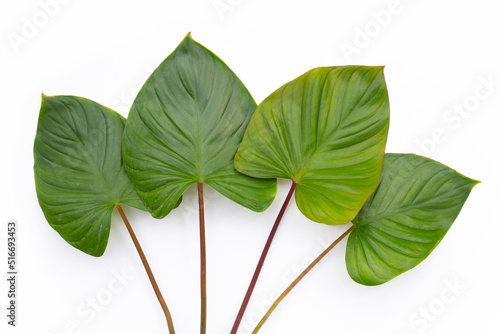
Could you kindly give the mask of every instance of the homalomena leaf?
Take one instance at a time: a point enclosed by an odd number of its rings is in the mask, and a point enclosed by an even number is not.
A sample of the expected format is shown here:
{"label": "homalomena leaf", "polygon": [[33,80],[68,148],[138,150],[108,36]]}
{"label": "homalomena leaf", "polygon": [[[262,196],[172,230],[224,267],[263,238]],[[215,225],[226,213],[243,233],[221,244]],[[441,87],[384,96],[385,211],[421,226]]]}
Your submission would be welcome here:
{"label": "homalomena leaf", "polygon": [[170,56],[155,70],[140,91],[133,104],[125,130],[123,140],[123,151],[125,166],[143,201],[150,209],[154,217],[161,218],[170,212],[189,185],[196,182],[205,183],[230,199],[246,207],[256,211],[263,211],[271,204],[276,192],[276,179],[255,179],[239,173],[233,167],[234,156],[243,136],[247,124],[256,106],[250,94],[233,72],[214,54],[193,40],[189,34]]}
{"label": "homalomena leaf", "polygon": [[346,262],[349,274],[356,282],[366,285],[376,285],[384,283],[414,267],[426,258],[440,242],[458,215],[471,190],[478,182],[462,175],[450,168],[430,159],[410,154],[386,154],[380,184],[353,221],[355,228],[349,237],[347,245]]}
{"label": "homalomena leaf", "polygon": [[248,127],[235,159],[235,166],[238,171],[254,177],[278,177],[291,179],[297,183],[295,201],[303,214],[314,221],[331,224],[345,224],[353,219],[379,182],[389,123],[389,101],[382,67],[346,66],[313,69],[275,91],[259,105]]}
{"label": "homalomena leaf", "polygon": [[101,256],[106,248],[109,235],[112,212],[116,205],[122,203],[142,210],[146,209],[136,192],[122,164],[121,147],[121,140],[126,120],[117,113],[91,100],[73,96],[42,96],[42,102],[34,145],[34,167],[36,187],[39,203],[48,222],[68,243],[80,250],[94,256]]}

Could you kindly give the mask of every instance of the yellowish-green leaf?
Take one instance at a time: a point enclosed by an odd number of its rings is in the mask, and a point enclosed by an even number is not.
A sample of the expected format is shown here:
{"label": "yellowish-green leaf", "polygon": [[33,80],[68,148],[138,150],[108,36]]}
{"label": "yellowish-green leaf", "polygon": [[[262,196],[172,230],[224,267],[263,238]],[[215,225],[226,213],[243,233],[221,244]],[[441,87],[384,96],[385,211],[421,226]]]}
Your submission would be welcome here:
{"label": "yellowish-green leaf", "polygon": [[389,123],[389,101],[382,67],[346,66],[314,69],[279,88],[260,104],[250,122],[235,159],[236,170],[251,176],[266,178],[273,177],[288,178],[296,182],[296,202],[303,214],[314,221],[330,224],[345,224],[353,219],[379,182]]}

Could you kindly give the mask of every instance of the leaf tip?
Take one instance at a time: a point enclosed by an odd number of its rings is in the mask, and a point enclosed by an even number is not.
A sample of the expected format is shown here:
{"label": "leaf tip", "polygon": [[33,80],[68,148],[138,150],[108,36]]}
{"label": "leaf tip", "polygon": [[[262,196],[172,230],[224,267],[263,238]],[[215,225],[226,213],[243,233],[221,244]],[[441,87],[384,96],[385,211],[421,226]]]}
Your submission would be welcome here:
{"label": "leaf tip", "polygon": [[53,98],[55,96],[51,96],[44,94],[42,91],[41,98],[42,103],[49,99]]}
{"label": "leaf tip", "polygon": [[480,180],[470,179],[472,184],[471,185],[471,189],[478,184],[482,183],[481,182]]}
{"label": "leaf tip", "polygon": [[385,74],[385,69],[386,65],[382,65],[378,66],[374,66],[373,68],[377,70],[378,72],[383,74],[384,76]]}
{"label": "leaf tip", "polygon": [[194,47],[194,45],[198,44],[192,37],[191,31],[190,33],[189,31],[179,45],[178,48],[182,46],[185,48],[189,48]]}
{"label": "leaf tip", "polygon": [[186,41],[194,41],[194,39],[193,39],[191,31],[189,32],[188,32],[184,38],[183,42]]}

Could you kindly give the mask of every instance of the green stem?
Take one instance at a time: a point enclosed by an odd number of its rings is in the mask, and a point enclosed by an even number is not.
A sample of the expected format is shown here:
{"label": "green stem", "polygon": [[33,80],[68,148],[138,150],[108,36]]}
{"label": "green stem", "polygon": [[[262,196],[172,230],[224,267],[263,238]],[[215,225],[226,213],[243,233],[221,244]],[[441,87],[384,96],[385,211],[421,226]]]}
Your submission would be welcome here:
{"label": "green stem", "polygon": [[207,311],[206,274],[206,253],[205,230],[204,208],[203,191],[203,182],[198,182],[199,215],[200,233],[200,276],[201,298],[201,308],[200,331],[201,334],[206,334]]}
{"label": "green stem", "polygon": [[289,286],[278,298],[271,306],[252,333],[253,334],[258,333],[261,328],[274,310],[279,304],[288,294],[309,272],[344,238],[354,229],[354,225],[353,225],[337,239],[324,251],[294,280]]}
{"label": "green stem", "polygon": [[140,244],[120,204],[119,203],[116,207],[130,235],[142,262],[150,281],[156,295],[161,306],[163,310],[167,321],[168,327],[170,334],[175,334],[175,332],[172,318],[166,303],[160,291],[154,276],[150,267]]}

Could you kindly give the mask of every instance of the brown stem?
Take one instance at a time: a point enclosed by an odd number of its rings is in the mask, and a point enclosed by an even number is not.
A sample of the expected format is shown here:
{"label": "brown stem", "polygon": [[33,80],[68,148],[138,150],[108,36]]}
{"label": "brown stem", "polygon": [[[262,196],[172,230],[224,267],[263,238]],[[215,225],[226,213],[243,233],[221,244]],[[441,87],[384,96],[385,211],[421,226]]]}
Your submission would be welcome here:
{"label": "brown stem", "polygon": [[143,264],[156,295],[161,306],[163,310],[167,321],[168,327],[170,334],[175,334],[172,318],[168,308],[159,289],[153,274],[144,253],[136,236],[122,208],[119,203],[116,207],[131,237]]}
{"label": "brown stem", "polygon": [[201,308],[200,331],[201,334],[205,334],[206,332],[207,311],[206,274],[206,253],[205,230],[204,208],[203,191],[203,182],[198,182],[199,215],[200,231],[200,276],[201,298]]}
{"label": "brown stem", "polygon": [[353,225],[337,239],[324,251],[294,280],[289,286],[278,298],[271,306],[267,312],[252,333],[252,334],[256,334],[261,328],[274,310],[279,304],[288,294],[304,277],[311,270],[331,251],[334,247],[354,229],[354,225]]}
{"label": "brown stem", "polygon": [[254,289],[270,247],[280,223],[286,209],[288,205],[296,187],[296,182],[292,180],[292,185],[286,198],[279,213],[268,238],[260,258],[249,286],[246,294],[243,301],[238,314],[236,318],[232,329],[230,334],[236,334],[250,299]]}

